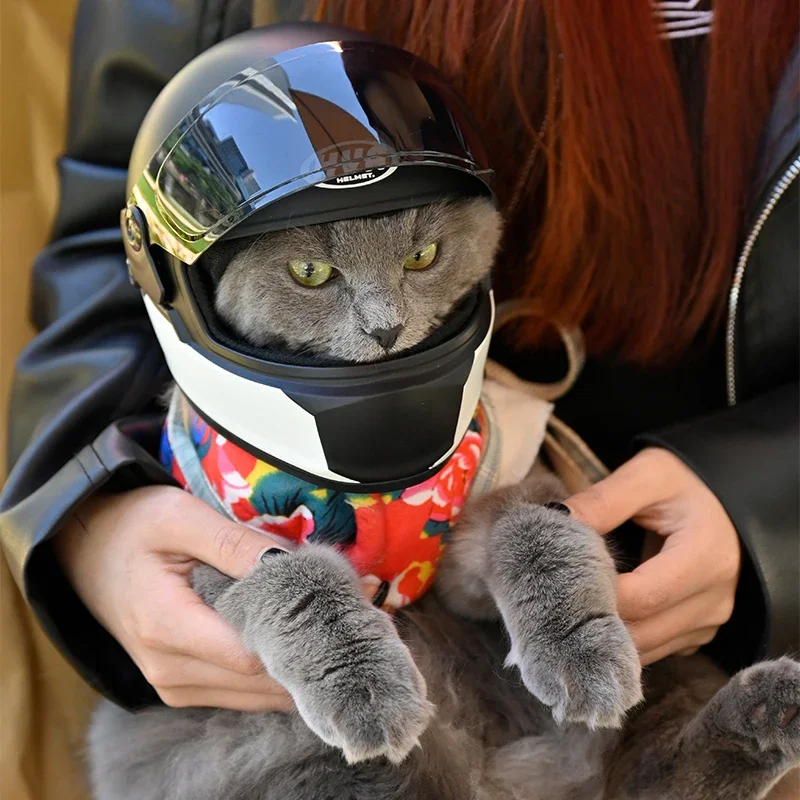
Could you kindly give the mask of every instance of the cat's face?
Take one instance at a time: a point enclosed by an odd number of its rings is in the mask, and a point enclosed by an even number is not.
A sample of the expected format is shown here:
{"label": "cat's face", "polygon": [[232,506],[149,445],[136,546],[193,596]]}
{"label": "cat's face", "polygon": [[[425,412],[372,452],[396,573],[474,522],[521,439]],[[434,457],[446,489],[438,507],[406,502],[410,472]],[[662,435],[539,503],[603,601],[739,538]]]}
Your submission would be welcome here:
{"label": "cat's face", "polygon": [[500,216],[486,198],[436,204],[380,216],[347,220],[272,233],[260,237],[238,251],[227,266],[216,292],[216,308],[224,320],[250,344],[356,361],[377,361],[418,344],[437,328],[461,300],[489,273],[500,238]]}

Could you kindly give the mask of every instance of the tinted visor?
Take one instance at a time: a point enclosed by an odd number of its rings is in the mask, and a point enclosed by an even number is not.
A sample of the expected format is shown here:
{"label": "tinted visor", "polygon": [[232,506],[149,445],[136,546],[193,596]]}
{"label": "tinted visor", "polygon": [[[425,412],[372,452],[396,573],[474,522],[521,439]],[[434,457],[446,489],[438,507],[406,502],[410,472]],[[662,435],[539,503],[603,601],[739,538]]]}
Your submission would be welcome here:
{"label": "tinted visor", "polygon": [[[338,205],[332,196],[381,186],[384,210],[408,205],[408,179],[398,182],[393,206],[392,178],[406,165],[446,167],[473,181],[485,191],[490,174],[484,152],[460,101],[432,67],[405,52],[381,44],[327,42],[291,50],[240,72],[195,107],[169,135],[133,188],[131,201],[142,209],[149,225],[151,240],[186,263],[193,263],[208,246],[256,212],[313,185],[302,197],[302,208],[313,217],[315,205],[329,209]],[[420,198],[430,197],[430,189],[420,188]],[[415,170],[424,177],[429,170]]]}

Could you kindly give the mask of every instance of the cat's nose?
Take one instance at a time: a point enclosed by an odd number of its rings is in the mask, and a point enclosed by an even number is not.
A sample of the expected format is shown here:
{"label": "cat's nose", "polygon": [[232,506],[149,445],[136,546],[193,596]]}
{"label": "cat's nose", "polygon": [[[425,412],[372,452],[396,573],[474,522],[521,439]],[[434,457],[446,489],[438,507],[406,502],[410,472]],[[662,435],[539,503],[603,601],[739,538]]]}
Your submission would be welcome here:
{"label": "cat's nose", "polygon": [[368,335],[376,339],[383,349],[389,350],[396,342],[403,328],[403,325],[397,325],[388,329],[378,328],[367,331]]}

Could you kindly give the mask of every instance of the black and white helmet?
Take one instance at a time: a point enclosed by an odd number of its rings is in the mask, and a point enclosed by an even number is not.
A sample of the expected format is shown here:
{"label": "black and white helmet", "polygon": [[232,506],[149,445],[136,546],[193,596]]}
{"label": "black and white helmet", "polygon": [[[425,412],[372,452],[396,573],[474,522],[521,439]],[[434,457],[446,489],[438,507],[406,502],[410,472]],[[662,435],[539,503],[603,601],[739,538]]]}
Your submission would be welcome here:
{"label": "black and white helmet", "polygon": [[130,163],[128,202],[121,219],[131,278],[139,287],[172,375],[193,406],[213,427],[255,455],[319,485],[364,491],[385,491],[415,484],[435,473],[463,438],[479,399],[493,316],[490,286],[482,286],[462,303],[447,323],[416,348],[377,364],[320,363],[247,345],[216,316],[208,286],[196,264],[217,240],[419,206],[446,196],[492,196],[485,153],[460,99],[432,66],[406,52],[350,30],[310,22],[255,29],[214,46],[186,66],[159,95],[139,130]]}

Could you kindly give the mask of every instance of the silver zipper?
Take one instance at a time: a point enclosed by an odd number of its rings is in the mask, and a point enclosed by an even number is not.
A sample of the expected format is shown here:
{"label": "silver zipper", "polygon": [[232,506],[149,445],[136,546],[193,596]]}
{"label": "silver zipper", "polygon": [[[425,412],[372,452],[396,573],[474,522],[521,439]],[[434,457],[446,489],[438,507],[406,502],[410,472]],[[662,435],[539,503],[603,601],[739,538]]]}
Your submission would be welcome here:
{"label": "silver zipper", "polygon": [[766,204],[753,225],[745,242],[736,266],[729,297],[727,326],[726,331],[726,372],[728,405],[732,407],[736,405],[735,340],[735,329],[741,289],[750,256],[760,233],[770,215],[781,198],[800,173],[800,156],[789,165],[789,166],[775,185]]}

